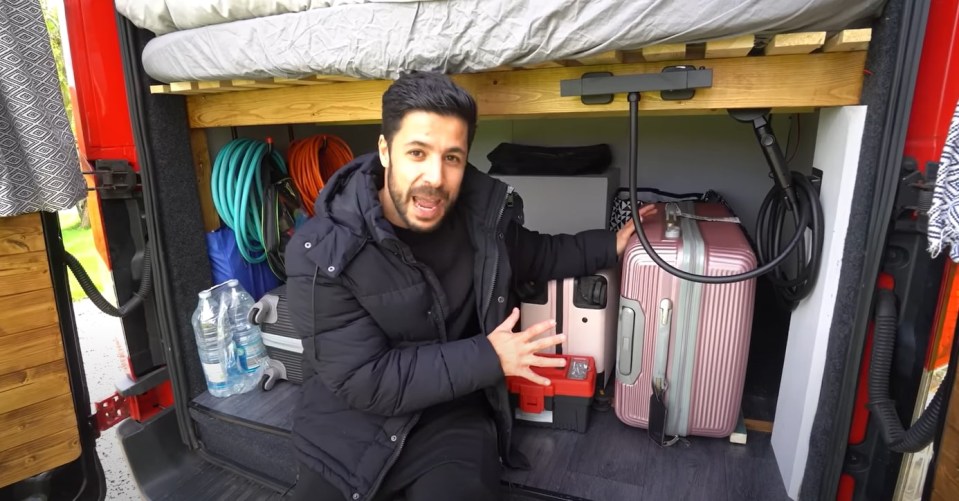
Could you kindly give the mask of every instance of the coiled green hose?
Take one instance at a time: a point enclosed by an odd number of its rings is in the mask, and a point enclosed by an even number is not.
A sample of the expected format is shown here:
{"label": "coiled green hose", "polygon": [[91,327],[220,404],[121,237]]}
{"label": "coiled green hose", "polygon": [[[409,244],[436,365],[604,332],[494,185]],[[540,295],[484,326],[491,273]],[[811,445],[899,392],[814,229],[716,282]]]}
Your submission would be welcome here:
{"label": "coiled green hose", "polygon": [[281,154],[272,148],[272,144],[254,139],[240,138],[230,142],[219,152],[214,163],[211,184],[212,195],[215,207],[223,222],[234,231],[238,248],[245,261],[252,264],[260,263],[266,260],[266,252],[262,237],[263,232],[262,209],[264,202],[264,185],[270,181],[270,161],[283,175],[287,175],[287,166]]}

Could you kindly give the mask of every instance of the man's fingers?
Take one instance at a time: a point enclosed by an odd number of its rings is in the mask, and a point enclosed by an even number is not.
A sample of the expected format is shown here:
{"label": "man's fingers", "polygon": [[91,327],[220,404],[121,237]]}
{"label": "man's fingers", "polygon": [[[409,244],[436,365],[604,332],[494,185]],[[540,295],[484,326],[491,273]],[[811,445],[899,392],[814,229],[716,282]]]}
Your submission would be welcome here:
{"label": "man's fingers", "polygon": [[558,334],[539,339],[530,343],[531,352],[536,352],[561,344],[565,341],[566,337],[564,334]]}
{"label": "man's fingers", "polygon": [[522,335],[529,339],[533,338],[539,335],[549,331],[555,327],[556,323],[554,320],[546,320],[533,325],[529,327],[522,332]]}
{"label": "man's fingers", "polygon": [[495,329],[498,330],[512,331],[518,321],[520,317],[519,308],[513,307],[511,314]]}
{"label": "man's fingers", "polygon": [[537,374],[527,367],[527,368],[522,369],[518,375],[527,379],[535,383],[540,385],[547,386],[551,383],[549,379],[544,377]]}
{"label": "man's fingers", "polygon": [[531,366],[542,367],[546,367],[561,368],[566,366],[566,359],[557,357],[547,357],[543,356],[533,355],[532,360],[529,364]]}

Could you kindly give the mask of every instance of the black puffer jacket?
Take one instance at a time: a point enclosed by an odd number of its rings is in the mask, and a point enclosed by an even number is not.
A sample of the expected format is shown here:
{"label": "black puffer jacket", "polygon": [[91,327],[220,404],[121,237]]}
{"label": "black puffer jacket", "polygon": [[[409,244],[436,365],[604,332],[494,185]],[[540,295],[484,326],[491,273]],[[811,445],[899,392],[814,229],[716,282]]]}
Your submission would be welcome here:
{"label": "black puffer jacket", "polygon": [[[304,338],[304,355],[316,373],[304,386],[300,404],[295,414],[293,433],[300,460],[338,486],[349,499],[371,500],[389,468],[401,452],[404,442],[423,409],[483,389],[496,413],[501,455],[507,465],[523,466],[524,458],[510,452],[511,418],[502,370],[497,356],[485,335],[463,335],[464,339],[448,343],[444,320],[446,298],[436,277],[428,268],[416,262],[407,246],[398,240],[383,213],[377,194],[383,182],[383,169],[376,154],[367,154],[344,166],[330,181],[316,202],[316,215],[299,230],[287,246],[288,296],[294,326]],[[514,303],[511,292],[517,284],[583,275],[616,265],[615,235],[603,229],[561,236],[541,235],[523,228],[522,201],[506,184],[468,166],[458,201],[467,209],[471,239],[476,252],[474,278],[481,327],[486,334],[502,323]]]}

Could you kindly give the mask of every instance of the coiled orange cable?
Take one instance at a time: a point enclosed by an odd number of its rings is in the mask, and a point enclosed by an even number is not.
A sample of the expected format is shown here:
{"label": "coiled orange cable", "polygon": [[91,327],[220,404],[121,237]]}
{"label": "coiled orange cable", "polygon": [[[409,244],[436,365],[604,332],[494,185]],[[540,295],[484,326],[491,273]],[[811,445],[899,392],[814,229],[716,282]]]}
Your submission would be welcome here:
{"label": "coiled orange cable", "polygon": [[304,203],[306,209],[310,216],[314,215],[314,204],[320,191],[335,172],[352,160],[354,156],[347,143],[337,136],[325,134],[319,134],[302,139],[294,140],[289,147],[288,156],[288,161],[291,178]]}

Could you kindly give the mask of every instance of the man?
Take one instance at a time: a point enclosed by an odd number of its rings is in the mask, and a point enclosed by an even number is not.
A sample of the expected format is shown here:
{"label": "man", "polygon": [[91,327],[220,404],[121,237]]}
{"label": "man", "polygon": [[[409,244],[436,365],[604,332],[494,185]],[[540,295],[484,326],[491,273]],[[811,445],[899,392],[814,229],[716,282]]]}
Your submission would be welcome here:
{"label": "man", "polygon": [[315,216],[298,231],[287,247],[288,297],[295,327],[304,337],[304,354],[316,373],[304,386],[292,429],[300,467],[296,500],[387,500],[399,495],[408,500],[496,500],[502,463],[523,468],[525,459],[510,448],[512,423],[503,376],[518,375],[546,385],[549,381],[533,373],[531,367],[562,366],[563,362],[534,354],[563,341],[563,335],[543,336],[554,324],[546,321],[515,334],[519,315],[510,294],[519,284],[584,275],[616,265],[631,235],[632,224],[615,234],[601,229],[572,235],[546,236],[522,228],[522,201],[509,187],[469,165],[466,158],[475,133],[477,113],[474,99],[444,75],[414,72],[397,80],[383,95],[382,133],[376,154],[361,156],[339,170],[319,195]]}

